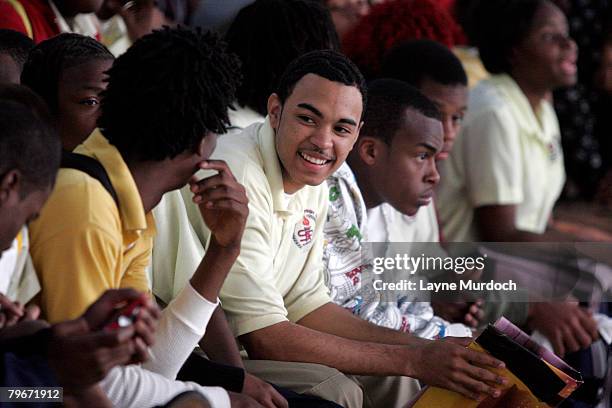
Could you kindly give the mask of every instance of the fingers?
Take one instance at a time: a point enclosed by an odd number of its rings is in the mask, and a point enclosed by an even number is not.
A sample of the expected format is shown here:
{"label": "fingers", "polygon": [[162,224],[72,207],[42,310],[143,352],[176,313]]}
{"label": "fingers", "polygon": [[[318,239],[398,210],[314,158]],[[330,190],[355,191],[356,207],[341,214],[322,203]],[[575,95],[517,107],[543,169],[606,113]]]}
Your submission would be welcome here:
{"label": "fingers", "polygon": [[148,348],[144,341],[141,338],[137,337],[134,340],[134,346],[135,346],[133,355],[131,357],[130,364],[137,364],[142,363],[148,360],[150,356]]}
{"label": "fingers", "polygon": [[447,388],[451,390],[463,395],[468,398],[475,400],[479,400],[481,396],[480,395],[480,394],[471,390],[466,387],[463,386],[458,383],[451,382]]}
{"label": "fingers", "polygon": [[565,355],[565,349],[563,340],[563,336],[560,330],[555,330],[552,335],[549,339],[551,343],[556,354],[562,357]]}
{"label": "fingers", "polygon": [[231,186],[226,184],[220,185],[214,188],[207,189],[194,195],[193,201],[197,204],[214,202],[219,200],[230,199],[242,204],[247,204],[248,200],[243,187],[235,182],[235,186]]}
{"label": "fingers", "polygon": [[155,338],[154,334],[157,323],[146,311],[141,310],[137,319],[133,326],[135,331],[138,337],[142,339],[146,345],[153,345]]}
{"label": "fingers", "polygon": [[24,313],[22,320],[36,320],[39,318],[40,314],[40,308],[36,305],[30,305],[25,308]]}
{"label": "fingers", "polygon": [[479,399],[480,395],[484,394],[489,395],[496,398],[501,395],[501,390],[486,384],[485,382],[475,380],[468,375],[462,374],[457,374],[455,381],[459,383],[461,387],[465,389],[471,394],[470,398],[475,399]]}
{"label": "fingers", "polygon": [[208,202],[206,205],[207,209],[214,210],[220,210],[231,211],[246,216],[248,213],[248,209],[246,205],[237,202],[233,200],[226,199],[224,200],[220,200],[213,202]]}
{"label": "fingers", "polygon": [[126,288],[124,289],[118,289],[108,290],[94,303],[89,307],[83,316],[91,329],[97,329],[104,325],[113,314],[119,304],[129,302],[141,298],[144,302],[146,295],[139,292],[133,289]]}
{"label": "fingers", "polygon": [[123,327],[116,330],[108,331],[99,331],[88,336],[91,340],[88,347],[95,348],[111,348],[116,347],[124,343],[128,343],[135,334],[135,330],[134,326],[126,326],[128,327]]}
{"label": "fingers", "polygon": [[24,312],[23,307],[19,302],[14,302],[6,296],[0,293],[0,310],[6,315],[7,321],[12,321],[15,317],[18,321],[22,317]]}
{"label": "fingers", "polygon": [[505,366],[504,362],[495,358],[488,354],[467,349],[465,349],[465,358],[469,361],[477,365],[484,367],[500,368],[504,368]]}
{"label": "fingers", "polygon": [[580,322],[582,326],[590,337],[592,341],[596,341],[599,337],[599,333],[597,323],[593,318],[589,311],[582,308],[580,308],[581,314],[580,318]]}
{"label": "fingers", "polygon": [[272,400],[274,404],[273,407],[276,408],[288,408],[289,406],[288,401],[277,391],[273,388],[272,389]]}

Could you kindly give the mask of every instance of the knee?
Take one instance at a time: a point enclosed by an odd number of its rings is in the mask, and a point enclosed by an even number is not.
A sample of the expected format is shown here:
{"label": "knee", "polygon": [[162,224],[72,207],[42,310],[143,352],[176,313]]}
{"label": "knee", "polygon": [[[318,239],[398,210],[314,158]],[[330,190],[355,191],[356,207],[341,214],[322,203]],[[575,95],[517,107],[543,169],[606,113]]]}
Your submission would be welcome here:
{"label": "knee", "polygon": [[314,395],[329,401],[331,401],[346,408],[362,408],[363,404],[363,392],[360,386],[355,382],[339,371],[334,370],[329,377],[322,382],[316,385],[304,394]]}

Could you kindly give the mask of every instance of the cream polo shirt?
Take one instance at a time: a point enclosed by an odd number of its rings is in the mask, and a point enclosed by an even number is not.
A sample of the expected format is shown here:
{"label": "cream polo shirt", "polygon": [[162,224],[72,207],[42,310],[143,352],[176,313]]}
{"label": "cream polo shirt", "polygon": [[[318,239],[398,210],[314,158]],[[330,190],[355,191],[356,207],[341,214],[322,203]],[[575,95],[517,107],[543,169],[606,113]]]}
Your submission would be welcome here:
{"label": "cream polo shirt", "polygon": [[471,92],[466,120],[449,158],[440,165],[441,179],[437,194],[439,214],[445,239],[449,241],[479,241],[474,222],[474,209],[485,205],[516,205],[516,229],[536,233],[544,232],[554,204],[560,194],[565,181],[565,176],[558,121],[550,103],[543,101],[536,116],[525,96],[513,79],[507,75],[497,75],[483,81]]}
{"label": "cream polo shirt", "polygon": [[[325,183],[319,186],[306,186],[286,199],[283,186],[281,168],[276,151],[274,134],[268,120],[263,123],[254,124],[238,134],[228,134],[219,138],[213,158],[225,160],[240,183],[246,187],[250,211],[242,241],[241,251],[224,284],[220,297],[234,335],[238,336],[285,321],[296,322],[312,311],[331,301],[324,279],[322,258],[323,230],[327,209],[328,195]],[[203,221],[198,208],[191,200],[192,194],[186,186],[179,194],[166,195],[155,212],[160,221],[154,250],[153,273],[154,292],[166,298],[185,284],[194,271],[210,238],[210,232]],[[175,272],[173,276],[168,275],[164,266]]]}

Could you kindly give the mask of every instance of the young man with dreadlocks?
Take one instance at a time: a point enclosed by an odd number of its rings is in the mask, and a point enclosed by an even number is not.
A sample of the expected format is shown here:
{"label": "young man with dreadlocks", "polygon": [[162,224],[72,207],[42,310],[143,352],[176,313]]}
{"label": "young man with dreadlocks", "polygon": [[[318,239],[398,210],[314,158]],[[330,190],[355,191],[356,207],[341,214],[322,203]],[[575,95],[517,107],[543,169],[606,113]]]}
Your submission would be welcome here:
{"label": "young man with dreadlocks", "polygon": [[[366,96],[365,82],[358,69],[345,57],[333,51],[313,51],[298,58],[290,64],[281,78],[276,92],[269,97],[267,107],[268,117],[264,123],[250,126],[240,134],[221,138],[215,156],[225,160],[247,190],[250,211],[239,255],[222,289],[221,298],[234,334],[244,346],[250,358],[244,362],[248,370],[273,383],[293,389],[298,392],[317,395],[346,407],[399,407],[407,404],[419,387],[410,377],[458,391],[475,398],[481,392],[495,394],[495,389],[489,385],[502,380],[495,375],[475,366],[498,366],[502,363],[488,356],[470,351],[448,340],[432,341],[417,339],[411,335],[379,327],[352,315],[331,301],[322,274],[323,227],[326,218],[328,195],[324,182],[345,160],[359,133]],[[190,203],[185,203],[194,232],[204,245],[213,240],[212,235]],[[195,185],[192,190],[198,193],[202,190]]]}
{"label": "young man with dreadlocks", "polygon": [[32,49],[25,63],[21,77],[21,82],[40,95],[46,102],[55,120],[64,150],[71,151],[88,137],[95,128],[100,106],[100,93],[106,88],[105,73],[112,65],[114,57],[106,47],[92,38],[73,33],[64,33],[41,42]]}
{"label": "young man with dreadlocks", "polygon": [[236,181],[225,162],[208,159],[216,145],[216,133],[223,133],[228,124],[227,109],[233,99],[238,77],[237,60],[214,35],[178,28],[157,31],[138,40],[111,68],[98,123],[99,127],[74,151],[98,162],[106,173],[115,193],[84,171],[71,168],[61,169],[51,197],[31,229],[31,252],[42,286],[40,303],[43,314],[52,322],[77,316],[108,288],[132,287],[142,291],[150,291],[145,269],[149,261],[155,228],[151,211],[165,193],[185,185],[197,170],[203,168],[216,170],[218,174],[204,180],[190,182],[202,188],[194,197],[213,236],[209,249],[189,282],[173,302],[164,310],[151,352],[151,361],[142,367],[124,367],[113,369],[100,385],[115,406],[140,407],[163,403],[181,390],[196,389],[206,396],[211,406],[228,407],[230,403],[227,392],[221,389],[174,381],[180,368],[204,333],[209,319],[218,304],[217,295],[228,271],[237,256],[248,208],[244,190]]}
{"label": "young man with dreadlocks", "polygon": [[34,45],[33,41],[25,35],[16,31],[5,29],[0,29],[0,83],[10,83],[19,84],[21,72],[29,52]]}

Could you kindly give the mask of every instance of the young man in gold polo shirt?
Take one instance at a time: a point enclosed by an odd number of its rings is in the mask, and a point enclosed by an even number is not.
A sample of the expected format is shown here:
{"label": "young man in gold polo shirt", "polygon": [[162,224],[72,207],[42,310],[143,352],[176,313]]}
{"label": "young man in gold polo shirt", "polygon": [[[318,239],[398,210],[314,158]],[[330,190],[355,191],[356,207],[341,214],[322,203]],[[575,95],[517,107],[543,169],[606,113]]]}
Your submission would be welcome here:
{"label": "young man in gold polo shirt", "polygon": [[202,393],[212,407],[229,407],[231,399],[244,399],[217,387],[202,387],[197,384],[174,381],[178,371],[203,335],[211,315],[218,305],[217,294],[230,267],[237,256],[248,210],[246,196],[225,163],[208,159],[215,147],[217,133],[223,133],[228,125],[227,108],[233,100],[238,78],[237,59],[227,52],[217,36],[180,28],[159,30],[142,38],[117,60],[108,72],[108,86],[103,96],[99,126],[74,152],[96,160],[104,169],[116,194],[116,199],[100,181],[82,171],[72,168],[61,169],[49,201],[31,228],[31,252],[42,286],[40,302],[43,313],[51,322],[79,315],[100,293],[110,288],[133,287],[142,291],[150,291],[145,269],[149,261],[155,228],[151,211],[165,193],[185,185],[199,168],[215,170],[219,173],[204,180],[190,182],[204,189],[193,197],[213,235],[209,249],[190,281],[162,313],[149,362],[142,367],[129,367],[112,370],[100,384],[114,405],[128,407],[152,406],[164,403],[174,395],[185,390],[194,389]]}

